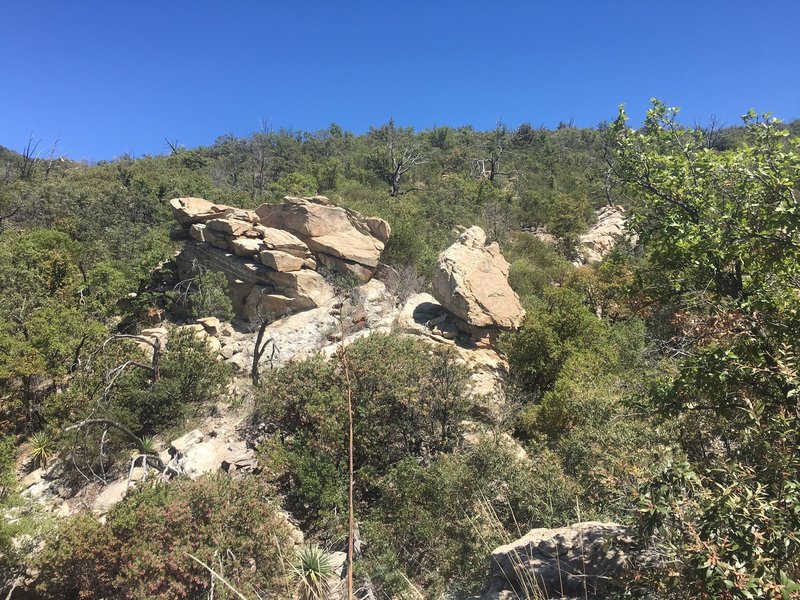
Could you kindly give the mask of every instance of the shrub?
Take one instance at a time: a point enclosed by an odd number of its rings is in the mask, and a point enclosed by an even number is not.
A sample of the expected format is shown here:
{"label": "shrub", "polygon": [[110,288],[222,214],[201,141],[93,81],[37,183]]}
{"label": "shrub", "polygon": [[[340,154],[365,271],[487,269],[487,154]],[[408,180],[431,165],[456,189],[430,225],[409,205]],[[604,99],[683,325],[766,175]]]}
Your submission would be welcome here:
{"label": "shrub", "polygon": [[[391,465],[409,456],[427,457],[453,449],[460,439],[460,424],[471,404],[466,388],[468,370],[457,363],[454,354],[436,349],[418,340],[388,335],[371,335],[350,345],[346,352],[353,388],[355,450],[354,464],[359,473],[358,492],[363,499],[370,498],[373,486]],[[263,447],[292,505],[308,526],[322,526],[331,514],[339,514],[346,500],[347,446],[347,411],[341,366],[316,357],[278,369],[259,391],[256,403],[256,418],[270,424],[277,433],[273,443]]]}
{"label": "shrub", "polygon": [[574,517],[576,486],[559,471],[557,459],[547,452],[540,452],[535,461],[521,460],[504,444],[488,438],[474,448],[449,454],[441,454],[428,466],[420,465],[416,460],[406,459],[393,466],[381,481],[379,499],[367,515],[364,527],[367,546],[364,569],[368,571],[380,597],[401,597],[408,589],[409,578],[425,588],[425,597],[448,597],[477,592],[486,579],[486,556],[497,546],[515,539],[532,527],[555,526]]}
{"label": "shrub", "polygon": [[291,548],[290,529],[258,478],[251,477],[234,480],[222,473],[196,481],[180,481],[136,490],[110,511],[104,526],[88,515],[68,519],[35,560],[40,573],[38,589],[46,598],[79,598],[87,600],[106,598],[133,600],[168,598],[178,600],[205,597],[211,585],[210,575],[189,554],[212,566],[244,594],[249,595],[255,590],[267,591],[270,597],[284,597],[287,572],[282,569],[281,559]]}

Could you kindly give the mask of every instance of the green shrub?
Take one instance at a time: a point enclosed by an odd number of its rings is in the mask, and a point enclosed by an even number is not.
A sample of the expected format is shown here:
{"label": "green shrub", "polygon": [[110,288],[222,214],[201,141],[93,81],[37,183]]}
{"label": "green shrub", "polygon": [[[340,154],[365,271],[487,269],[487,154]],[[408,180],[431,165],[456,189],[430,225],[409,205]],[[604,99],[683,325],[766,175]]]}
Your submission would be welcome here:
{"label": "green shrub", "polygon": [[[354,408],[355,466],[359,473],[358,493],[363,500],[370,498],[372,488],[391,465],[409,456],[430,456],[456,447],[460,437],[460,424],[471,404],[466,388],[468,373],[451,352],[435,349],[418,340],[388,335],[371,335],[347,347],[347,362],[351,376]],[[276,439],[264,449],[292,505],[309,527],[334,527],[328,518],[333,514],[341,514],[346,497],[347,465],[347,409],[342,365],[316,357],[292,364],[274,372],[259,390],[256,405],[256,418],[269,424],[276,430]]]}
{"label": "green shrub", "polygon": [[183,481],[155,485],[134,491],[110,511],[104,526],[88,515],[70,518],[47,543],[35,561],[40,573],[38,589],[46,598],[80,598],[84,600],[111,598],[142,600],[155,598],[192,599],[206,596],[211,588],[211,575],[191,558],[191,554],[214,568],[245,595],[254,595],[254,590],[268,591],[271,596],[282,596],[289,572],[282,567],[282,558],[291,552],[290,530],[261,481],[256,476],[233,480],[223,473],[195,481]]}
{"label": "green shrub", "polygon": [[437,456],[427,467],[410,458],[395,464],[381,481],[378,500],[365,518],[364,533],[367,544],[366,563],[362,568],[369,573],[381,596],[400,597],[407,591],[409,578],[425,590],[425,597],[455,596],[478,592],[486,577],[486,557],[497,546],[515,539],[533,527],[554,526],[574,518],[576,485],[560,472],[557,460],[548,451],[539,452],[535,461],[521,460],[504,444],[488,438],[473,449]]}

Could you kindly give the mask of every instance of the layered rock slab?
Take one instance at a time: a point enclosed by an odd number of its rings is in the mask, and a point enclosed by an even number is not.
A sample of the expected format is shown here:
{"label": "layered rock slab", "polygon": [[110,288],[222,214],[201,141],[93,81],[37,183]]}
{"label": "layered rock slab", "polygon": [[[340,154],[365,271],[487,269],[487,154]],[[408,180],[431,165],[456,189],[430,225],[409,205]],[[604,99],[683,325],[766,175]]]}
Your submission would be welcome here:
{"label": "layered rock slab", "polygon": [[289,232],[302,240],[324,265],[343,273],[353,275],[363,282],[368,281],[380,263],[380,256],[391,233],[390,225],[384,220],[374,217],[365,217],[354,211],[332,205],[325,197],[316,196],[307,198],[285,197],[283,204],[263,204],[255,210],[262,225]]}
{"label": "layered rock slab", "polygon": [[440,254],[437,260],[432,285],[433,295],[442,306],[471,326],[481,328],[518,329],[525,313],[516,294],[508,284],[509,264],[502,255],[496,242],[487,245],[485,232],[480,227],[474,226],[462,233],[457,242]]}

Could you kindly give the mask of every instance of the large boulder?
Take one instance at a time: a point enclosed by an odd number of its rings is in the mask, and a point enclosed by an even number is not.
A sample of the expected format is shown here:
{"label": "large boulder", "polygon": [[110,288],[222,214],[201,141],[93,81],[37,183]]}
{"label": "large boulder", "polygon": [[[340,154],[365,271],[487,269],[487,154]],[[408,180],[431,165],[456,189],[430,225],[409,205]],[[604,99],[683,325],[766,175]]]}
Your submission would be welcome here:
{"label": "large boulder", "polygon": [[619,573],[629,560],[633,560],[635,544],[626,528],[618,524],[591,521],[553,529],[533,529],[520,539],[499,547],[492,552],[490,581],[480,600],[492,600],[508,597],[519,597],[583,599],[596,597],[598,588]]}
{"label": "large boulder", "polygon": [[433,297],[450,312],[474,327],[484,327],[516,330],[520,325],[525,313],[516,294],[508,284],[509,263],[504,259],[496,242],[487,245],[485,232],[480,227],[474,226],[465,231],[454,244],[440,254],[437,260],[432,285]]}
{"label": "large boulder", "polygon": [[354,275],[362,281],[368,280],[379,264],[382,251],[391,231],[387,222],[375,217],[365,217],[354,211],[331,205],[325,197],[317,196],[308,198],[287,197],[282,204],[264,204],[257,208],[256,212],[263,226],[290,232],[304,242],[323,264],[340,272]]}

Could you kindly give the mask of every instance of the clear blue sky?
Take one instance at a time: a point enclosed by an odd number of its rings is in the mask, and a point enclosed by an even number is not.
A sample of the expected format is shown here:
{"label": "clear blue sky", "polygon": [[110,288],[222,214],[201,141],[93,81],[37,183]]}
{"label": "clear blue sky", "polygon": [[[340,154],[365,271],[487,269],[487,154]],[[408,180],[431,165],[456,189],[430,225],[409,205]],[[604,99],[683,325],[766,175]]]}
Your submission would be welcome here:
{"label": "clear blue sky", "polygon": [[210,144],[222,133],[249,134],[265,118],[274,128],[321,129],[333,122],[359,133],[392,117],[400,124],[423,128],[438,124],[492,127],[499,118],[514,126],[522,122],[552,127],[573,117],[576,125],[589,127],[615,116],[617,104],[625,103],[635,121],[640,119],[651,96],[681,107],[688,123],[714,115],[727,124],[738,124],[738,116],[751,107],[788,119],[800,117],[800,1],[740,1],[558,0],[519,2],[425,1],[204,1],[154,0],[56,1],[5,0],[0,8],[0,144],[20,150],[31,133],[45,145],[60,137],[60,148],[75,159],[109,159],[126,152],[162,153],[166,136],[189,147]]}

